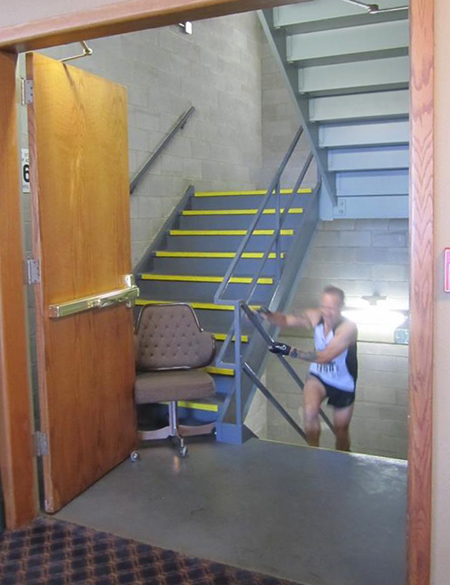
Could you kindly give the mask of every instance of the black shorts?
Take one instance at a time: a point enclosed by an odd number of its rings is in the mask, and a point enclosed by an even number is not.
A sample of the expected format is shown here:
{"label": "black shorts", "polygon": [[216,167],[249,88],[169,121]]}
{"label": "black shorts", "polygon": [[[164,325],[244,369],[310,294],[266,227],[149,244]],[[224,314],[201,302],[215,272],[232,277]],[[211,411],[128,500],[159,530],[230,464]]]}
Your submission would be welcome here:
{"label": "black shorts", "polygon": [[326,392],[326,395],[328,399],[327,404],[336,408],[344,408],[349,406],[354,403],[355,397],[355,392],[345,391],[338,389],[326,383],[318,376],[310,372],[310,376],[312,376],[319,380],[324,387]]}

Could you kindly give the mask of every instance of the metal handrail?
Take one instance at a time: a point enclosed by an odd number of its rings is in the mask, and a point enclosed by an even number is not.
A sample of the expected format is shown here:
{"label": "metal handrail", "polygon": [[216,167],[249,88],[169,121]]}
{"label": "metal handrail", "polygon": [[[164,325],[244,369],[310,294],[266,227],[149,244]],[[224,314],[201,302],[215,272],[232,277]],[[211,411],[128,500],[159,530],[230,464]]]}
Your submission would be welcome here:
{"label": "metal handrail", "polygon": [[[284,208],[283,218],[278,212],[278,226],[268,245],[263,257],[257,274],[254,278],[250,289],[247,295],[246,302],[249,302],[258,284],[258,280],[261,275],[273,246],[279,239],[279,233],[288,217],[291,208],[293,204],[295,195],[298,191],[310,166],[313,159],[312,153],[310,153],[305,162],[301,172],[297,180],[288,204]],[[278,265],[281,266],[281,247],[276,252]]]}
{"label": "metal handrail", "polygon": [[[267,345],[271,345],[275,342],[263,326],[259,318],[250,308],[246,303],[242,302],[240,307],[254,326],[256,330],[260,333]],[[304,383],[290,364],[286,358],[286,357],[280,354],[275,354],[276,356],[302,391],[304,388]],[[319,412],[320,416],[333,433],[335,433],[334,426],[324,411],[320,407]],[[249,368],[244,358],[244,361],[243,367],[245,372]]]}
{"label": "metal handrail", "polygon": [[[279,238],[279,234],[282,227],[288,216],[289,212],[294,200],[295,195],[304,179],[313,159],[312,152],[306,160],[297,180],[288,204],[284,208],[283,218],[278,220],[278,226],[268,244],[265,251],[258,271],[252,282],[251,287],[247,294],[246,299],[241,299],[248,304],[258,284],[258,280],[266,264],[273,246]],[[235,333],[234,322],[230,327],[225,340],[221,347],[216,361],[220,365],[231,341]],[[278,279],[281,275],[281,248],[277,247],[276,256]],[[262,202],[266,205],[268,202]],[[280,212],[278,216],[280,219]],[[217,290],[216,295],[219,294]]]}
{"label": "metal handrail", "polygon": [[[227,270],[225,275],[214,296],[214,302],[219,305],[230,304],[234,305],[234,318],[225,340],[216,358],[216,365],[230,367],[234,372],[235,379],[234,390],[226,399],[227,407],[222,410],[222,419],[234,396],[235,404],[235,419],[238,426],[242,424],[242,403],[241,388],[242,374],[245,373],[250,379],[274,405],[296,432],[306,439],[304,432],[269,392],[258,378],[248,363],[243,361],[241,351],[241,306],[246,306],[254,292],[260,275],[274,246],[276,251],[276,265],[278,277],[281,278],[281,229],[287,219],[292,205],[313,159],[313,153],[309,154],[299,174],[290,198],[281,214],[281,178],[303,133],[303,128],[299,127],[271,182],[250,225],[242,239],[234,257]],[[247,293],[246,299],[234,300],[224,298],[224,292],[230,283],[232,275],[253,233],[254,229],[271,200],[273,193],[276,198],[276,226],[264,252],[257,276],[253,278],[250,289]],[[235,342],[234,349],[234,363],[224,363],[223,359],[234,337]],[[303,388],[303,383],[286,361],[285,365],[298,384]]]}
{"label": "metal handrail", "polygon": [[307,435],[303,430],[275,398],[266,387],[247,363],[243,363],[243,371],[258,388],[269,401],[280,413],[295,431],[307,442]]}
{"label": "metal handrail", "polygon": [[195,107],[191,106],[186,112],[182,114],[164,139],[160,143],[150,157],[144,164],[139,171],[138,170],[130,183],[130,194],[133,194],[134,191],[144,175],[155,162],[159,156],[171,142],[180,129],[184,128],[185,125],[190,117],[195,111]]}
{"label": "metal handrail", "polygon": [[90,56],[93,54],[93,49],[88,46],[86,42],[87,41],[80,41],[83,51],[81,54],[77,54],[73,56],[60,59],[59,62],[63,63],[77,59],[79,59]]}
{"label": "metal handrail", "polygon": [[409,6],[402,6],[387,8],[380,8],[378,4],[368,4],[359,0],[343,0],[343,1],[357,6],[365,10],[372,15],[390,12],[397,12],[402,11],[409,10]]}
{"label": "metal handrail", "polygon": [[[277,199],[277,225],[273,235],[268,244],[265,251],[256,277],[254,277],[250,288],[244,301],[249,302],[257,286],[259,277],[265,266],[274,245],[276,246],[276,260],[278,277],[281,277],[281,246],[279,245],[281,229],[288,216],[295,197],[304,179],[313,159],[313,153],[309,154],[305,162],[293,189],[292,194],[287,204],[284,209],[283,217],[281,219],[280,190],[280,179],[303,133],[303,128],[300,127],[290,145],[277,170],[268,190],[266,195],[262,201],[255,217],[242,240],[234,258],[230,264],[222,282],[215,293],[214,302],[218,304],[223,304],[223,300],[221,296],[230,282],[234,270],[247,244],[250,239],[254,228],[262,215],[265,208],[269,203],[269,195],[275,191]],[[233,322],[230,327],[225,340],[215,361],[220,365],[233,337],[236,330]],[[227,365],[232,367],[232,363]]]}
{"label": "metal handrail", "polygon": [[215,303],[220,304],[222,294],[229,284],[230,277],[241,258],[241,255],[252,235],[253,230],[260,218],[269,201],[269,197],[277,187],[279,184],[281,176],[285,169],[303,133],[303,128],[300,127],[295,136],[288,150],[278,168],[265,196],[263,198],[259,208],[245,235],[242,240],[234,258],[230,264],[222,282],[215,293],[214,300]]}

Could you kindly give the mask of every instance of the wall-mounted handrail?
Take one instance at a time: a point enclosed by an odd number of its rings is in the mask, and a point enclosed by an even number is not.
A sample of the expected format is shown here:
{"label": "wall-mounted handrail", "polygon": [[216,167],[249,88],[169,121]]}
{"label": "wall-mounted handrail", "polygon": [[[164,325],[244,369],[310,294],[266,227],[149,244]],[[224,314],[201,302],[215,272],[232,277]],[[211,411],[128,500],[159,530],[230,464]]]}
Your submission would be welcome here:
{"label": "wall-mounted handrail", "polygon": [[368,13],[372,15],[377,14],[388,12],[397,12],[402,11],[409,10],[409,6],[400,6],[388,8],[380,8],[378,4],[368,4],[359,0],[343,0],[343,1],[357,6],[363,9]]}
{"label": "wall-mounted handrail", "polygon": [[181,128],[183,129],[188,120],[195,110],[195,106],[192,106],[184,113],[180,117],[170,130],[167,135],[159,144],[150,157],[136,173],[130,183],[130,194],[132,194],[143,177],[155,162],[159,156],[171,142]]}
{"label": "wall-mounted handrail", "polygon": [[83,51],[81,54],[77,54],[73,56],[60,59],[59,62],[63,63],[77,59],[79,59],[90,56],[93,54],[93,49],[88,46],[86,42],[87,41],[80,41]]}

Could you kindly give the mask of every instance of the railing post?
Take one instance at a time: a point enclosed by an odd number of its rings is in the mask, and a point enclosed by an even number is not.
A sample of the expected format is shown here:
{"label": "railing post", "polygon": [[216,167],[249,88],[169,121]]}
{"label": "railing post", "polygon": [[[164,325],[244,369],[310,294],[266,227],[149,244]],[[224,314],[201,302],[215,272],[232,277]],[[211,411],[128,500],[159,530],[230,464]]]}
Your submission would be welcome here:
{"label": "railing post", "polygon": [[276,187],[276,228],[275,226],[276,234],[276,245],[275,249],[276,255],[277,281],[279,281],[281,277],[281,235],[280,231],[281,227],[281,193],[280,180]]}
{"label": "railing post", "polygon": [[241,304],[239,300],[238,302],[234,303],[234,319],[235,341],[235,394],[236,416],[236,424],[239,429],[241,429],[243,424],[242,417],[243,412],[242,409],[242,393],[241,395],[242,387],[242,367],[241,344]]}

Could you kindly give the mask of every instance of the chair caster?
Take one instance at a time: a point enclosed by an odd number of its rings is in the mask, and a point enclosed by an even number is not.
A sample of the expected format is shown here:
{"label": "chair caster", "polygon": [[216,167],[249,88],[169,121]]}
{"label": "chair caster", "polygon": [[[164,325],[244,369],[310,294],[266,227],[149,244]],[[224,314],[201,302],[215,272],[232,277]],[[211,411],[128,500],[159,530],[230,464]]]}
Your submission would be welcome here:
{"label": "chair caster", "polygon": [[188,449],[187,446],[183,445],[185,446],[180,447],[179,453],[182,458],[186,457],[188,453]]}
{"label": "chair caster", "polygon": [[141,460],[141,456],[139,451],[133,451],[130,455],[130,459],[132,462],[136,462]]}

